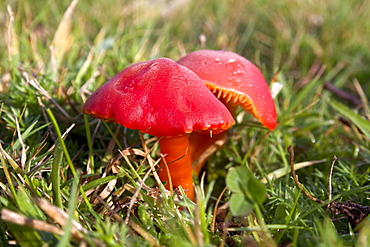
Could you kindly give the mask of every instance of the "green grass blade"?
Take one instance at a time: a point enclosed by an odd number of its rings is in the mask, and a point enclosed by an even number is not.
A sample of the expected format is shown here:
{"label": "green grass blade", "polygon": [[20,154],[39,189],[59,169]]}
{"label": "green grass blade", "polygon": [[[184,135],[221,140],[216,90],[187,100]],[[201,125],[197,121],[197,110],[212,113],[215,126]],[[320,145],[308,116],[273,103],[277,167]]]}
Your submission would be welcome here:
{"label": "green grass blade", "polygon": [[53,125],[56,132],[57,136],[60,141],[60,145],[61,145],[63,151],[69,165],[72,173],[75,178],[78,178],[74,165],[71,159],[65,143],[63,138],[58,124],[51,110],[49,109],[46,110],[46,111]]}
{"label": "green grass blade", "polygon": [[370,121],[365,119],[358,114],[357,114],[349,108],[341,103],[331,99],[328,100],[328,102],[333,108],[341,114],[343,115],[343,117],[349,120],[355,124],[362,132],[369,140],[370,138]]}
{"label": "green grass blade", "polygon": [[63,157],[63,150],[60,144],[60,140],[59,138],[56,142],[54,150],[54,157],[52,165],[51,174],[51,179],[53,195],[53,201],[54,205],[60,208],[63,208],[60,187],[60,179],[61,181],[60,175],[60,171],[62,163]]}
{"label": "green grass blade", "polygon": [[107,183],[112,180],[117,178],[122,177],[122,174],[116,174],[118,175],[107,176],[102,178],[96,179],[88,183],[81,188],[85,191],[87,191],[91,189],[95,188],[100,185]]}
{"label": "green grass blade", "polygon": [[120,149],[122,149],[120,150],[124,149],[122,145],[114,133],[109,126],[105,121],[102,121],[102,122],[109,132],[119,148]]}
{"label": "green grass blade", "polygon": [[307,85],[300,90],[295,96],[291,98],[288,109],[284,110],[283,115],[282,113],[281,119],[286,119],[292,117],[292,112],[298,107],[303,105],[307,105],[308,104],[303,102],[309,98],[315,97],[315,95],[318,89],[321,84],[321,80],[315,79]]}
{"label": "green grass blade", "polygon": [[58,243],[57,247],[61,247],[68,246],[69,241],[70,243],[71,236],[72,222],[78,193],[77,193],[79,186],[79,181],[78,176],[74,176],[73,182],[69,199],[68,212],[69,217],[66,224],[63,228],[65,234],[62,237]]}
{"label": "green grass blade", "polygon": [[1,143],[0,146],[0,160],[2,167],[3,170],[5,174],[8,184],[9,187],[15,201],[17,199],[15,187],[14,187],[12,179],[6,163],[4,158],[5,151],[3,149]]}

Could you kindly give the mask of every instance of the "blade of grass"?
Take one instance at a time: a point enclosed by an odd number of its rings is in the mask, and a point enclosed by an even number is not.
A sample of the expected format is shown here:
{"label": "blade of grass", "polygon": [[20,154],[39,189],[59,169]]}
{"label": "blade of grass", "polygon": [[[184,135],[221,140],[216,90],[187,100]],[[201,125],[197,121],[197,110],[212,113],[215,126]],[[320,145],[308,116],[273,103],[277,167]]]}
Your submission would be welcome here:
{"label": "blade of grass", "polygon": [[56,142],[54,150],[54,157],[50,176],[51,176],[52,189],[53,193],[53,204],[60,208],[63,208],[60,187],[60,171],[62,163],[63,157],[63,150],[60,144],[60,140],[59,138]]}
{"label": "blade of grass", "polygon": [[109,132],[114,140],[115,140],[116,143],[119,148],[120,149],[122,149],[120,150],[124,149],[123,147],[114,133],[109,126],[105,121],[102,121],[102,122]]}
{"label": "blade of grass", "polygon": [[[286,218],[285,223],[288,227],[289,226],[294,214],[297,209],[298,201],[301,194],[300,190],[297,189],[293,205],[292,204],[291,210],[289,214]],[[279,243],[280,241],[286,233],[286,230],[288,229],[283,229],[275,238],[276,242]]]}
{"label": "blade of grass", "polygon": [[60,141],[60,144],[64,154],[67,160],[67,162],[70,168],[72,173],[75,178],[79,178],[77,174],[73,163],[68,152],[66,145],[63,138],[58,124],[51,110],[50,109],[46,109],[46,111],[51,121],[56,132],[57,136]]}
{"label": "blade of grass", "polygon": [[[278,169],[268,174],[267,175],[267,176],[261,179],[262,184],[263,183],[267,183],[269,181],[267,180],[277,179],[286,175],[286,174],[290,174],[291,170],[290,167],[284,167],[279,169]],[[295,164],[294,167],[295,170],[298,170],[302,168],[316,164],[322,163],[326,161],[326,159],[323,159],[321,160],[307,161]]]}
{"label": "blade of grass", "polygon": [[367,119],[370,119],[370,114],[368,102],[369,104],[369,102],[365,93],[360,83],[356,78],[353,83],[360,97],[365,114],[366,117],[367,115]]}
{"label": "blade of grass", "polygon": [[[304,229],[307,227],[303,226],[295,226],[280,224],[271,224],[266,227],[269,229]],[[252,226],[244,228],[244,227],[227,228],[228,231],[244,231],[248,232],[257,231],[261,231],[262,228],[258,226]]]}
{"label": "blade of grass", "polygon": [[302,102],[305,100],[310,96],[314,97],[314,96],[320,87],[322,87],[322,83],[317,76],[314,80],[304,87],[294,96],[289,104],[289,108],[285,110],[280,118],[285,120],[290,118],[295,114],[292,114],[293,110],[297,108],[300,105],[307,105]]}
{"label": "blade of grass", "polygon": [[69,217],[68,218],[66,224],[63,228],[64,232],[64,234],[60,240],[57,245],[57,247],[61,247],[68,246],[69,243],[72,235],[71,233],[72,229],[72,223],[74,214],[75,206],[77,199],[77,197],[78,193],[77,193],[79,185],[79,181],[78,176],[75,176],[73,180],[72,186],[70,194],[69,199],[68,211],[67,212]]}
{"label": "blade of grass", "polygon": [[7,43],[8,57],[9,61],[11,61],[18,62],[19,56],[19,42],[15,29],[15,22],[14,13],[10,5],[8,5],[7,8],[9,17],[8,21],[6,37]]}
{"label": "blade of grass", "polygon": [[337,111],[356,125],[369,140],[370,140],[370,121],[367,120],[363,118],[358,114],[357,114],[349,108],[341,103],[338,102],[332,99],[327,99],[326,97],[327,102]]}
{"label": "blade of grass", "polygon": [[[1,211],[1,219],[5,221],[9,222],[22,226],[27,226],[34,229],[59,235],[62,235],[63,233],[62,229],[59,228],[54,225],[49,224],[42,220],[30,219],[20,214],[5,208],[4,207]],[[2,246],[1,243],[0,241],[0,246]],[[21,228],[21,230],[25,230],[23,229]],[[19,231],[22,232],[24,231]]]}
{"label": "blade of grass", "polygon": [[72,37],[71,33],[72,25],[72,20],[73,12],[78,2],[78,0],[73,0],[70,4],[63,17],[54,36],[54,38],[52,42],[52,48],[53,46],[55,50],[56,68],[58,69],[63,57],[67,51],[71,48],[72,44]]}
{"label": "blade of grass", "polygon": [[[84,191],[89,191],[91,189],[98,187],[100,185],[107,183],[112,180],[115,179],[122,177],[122,174],[116,174],[118,175],[107,176],[102,178],[96,179],[86,184],[82,187]],[[63,188],[63,185],[62,186]]]}

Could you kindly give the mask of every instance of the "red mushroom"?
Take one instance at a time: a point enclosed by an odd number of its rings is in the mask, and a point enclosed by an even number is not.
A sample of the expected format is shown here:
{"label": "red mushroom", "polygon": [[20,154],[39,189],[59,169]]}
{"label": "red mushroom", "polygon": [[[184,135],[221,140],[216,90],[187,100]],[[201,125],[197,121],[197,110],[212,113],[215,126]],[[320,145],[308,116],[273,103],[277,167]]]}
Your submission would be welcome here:
{"label": "red mushroom", "polygon": [[197,75],[188,69],[167,58],[160,58],[154,60],[138,63],[127,68],[116,75],[92,94],[84,105],[83,112],[97,118],[118,123],[130,129],[136,129],[160,138],[159,142],[161,153],[165,156],[165,160],[169,170],[169,175],[163,160],[159,172],[160,179],[167,182],[166,188],[170,190],[169,184],[175,187],[182,186],[190,199],[194,199],[191,161],[188,138],[187,134],[196,131],[217,133],[231,127],[234,123],[233,117],[224,105],[216,99],[202,82]]}
{"label": "red mushroom", "polygon": [[[187,55],[179,60],[178,63],[188,68],[194,72],[202,79],[204,83],[228,108],[234,116],[238,105],[259,119],[262,124],[271,130],[275,129],[277,122],[275,105],[270,93],[269,88],[260,70],[252,63],[243,57],[235,53],[227,51],[203,50],[198,50]],[[207,136],[201,136],[195,134],[190,136],[190,141],[192,146],[193,158],[193,165],[196,172],[199,172],[205,161],[206,156],[201,159],[199,155],[213,145],[214,142]],[[226,132],[215,137],[215,140],[224,140],[226,136]]]}

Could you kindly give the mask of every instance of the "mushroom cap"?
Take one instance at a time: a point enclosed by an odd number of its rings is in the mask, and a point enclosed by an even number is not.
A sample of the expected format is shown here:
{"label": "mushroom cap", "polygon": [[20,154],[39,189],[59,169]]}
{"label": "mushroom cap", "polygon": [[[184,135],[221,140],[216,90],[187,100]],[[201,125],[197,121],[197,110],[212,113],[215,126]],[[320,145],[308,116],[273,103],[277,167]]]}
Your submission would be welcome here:
{"label": "mushroom cap", "polygon": [[239,105],[259,119],[262,124],[271,130],[275,128],[277,124],[276,115],[276,109],[268,86],[260,70],[252,63],[243,57],[233,52],[216,50],[199,50],[190,53],[178,61],[178,63],[188,68],[194,72],[202,79],[205,84],[218,98],[222,99],[229,104],[235,105]]}
{"label": "mushroom cap", "polygon": [[153,60],[134,64],[120,72],[99,88],[88,98],[83,108],[84,113],[106,121],[115,122],[131,129],[136,129],[155,136],[175,136],[189,133],[195,131],[218,133],[228,129],[235,123],[233,117],[227,109],[209,90],[195,73],[173,61],[167,58],[160,58]]}

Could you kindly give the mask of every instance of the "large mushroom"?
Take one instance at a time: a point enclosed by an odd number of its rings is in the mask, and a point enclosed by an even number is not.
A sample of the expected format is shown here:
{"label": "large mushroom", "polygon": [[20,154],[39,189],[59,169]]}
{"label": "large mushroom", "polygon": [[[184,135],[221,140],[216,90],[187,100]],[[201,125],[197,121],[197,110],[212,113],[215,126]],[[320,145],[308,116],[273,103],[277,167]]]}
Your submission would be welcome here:
{"label": "large mushroom", "polygon": [[[164,157],[160,164],[159,176],[161,180],[166,182],[165,187],[170,190],[170,183],[175,187],[182,186],[188,197],[194,200],[194,195],[191,160],[189,148],[188,134],[194,132],[212,133],[216,134],[230,128],[234,123],[233,117],[224,105],[218,101],[202,82],[197,75],[188,69],[167,58],[161,58],[135,64],[120,72],[93,93],[86,102],[83,108],[84,113],[107,121],[116,122],[130,129],[136,129],[154,136],[159,137],[160,150]],[[167,174],[167,166],[169,171]]]}
{"label": "large mushroom", "polygon": [[[188,68],[197,74],[208,88],[212,91],[217,98],[225,104],[234,116],[238,105],[253,115],[265,126],[272,131],[277,125],[275,104],[271,96],[269,88],[260,70],[252,63],[243,57],[233,52],[217,50],[199,50],[188,54],[180,59],[178,63]],[[212,152],[208,150],[214,148],[214,144],[216,140],[224,141],[226,137],[226,132],[212,138],[195,133],[190,136],[190,142],[192,146],[193,166],[196,173],[199,173],[206,159]]]}

